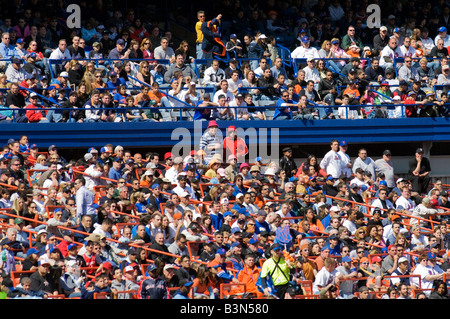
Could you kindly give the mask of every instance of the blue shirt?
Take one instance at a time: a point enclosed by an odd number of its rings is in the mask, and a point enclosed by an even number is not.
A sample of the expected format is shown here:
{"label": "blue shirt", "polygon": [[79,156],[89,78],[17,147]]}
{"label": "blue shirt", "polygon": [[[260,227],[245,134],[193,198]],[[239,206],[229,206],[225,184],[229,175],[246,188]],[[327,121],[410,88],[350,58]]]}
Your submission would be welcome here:
{"label": "blue shirt", "polygon": [[264,230],[270,233],[271,232],[269,224],[265,221],[263,223],[259,223],[256,219],[255,222],[255,234],[259,234]]}
{"label": "blue shirt", "polygon": [[[211,108],[199,108],[201,109],[196,109],[193,118],[193,120],[198,120],[202,119],[209,120],[211,115]],[[198,101],[198,102],[196,106],[197,107],[204,102],[202,101]]]}
{"label": "blue shirt", "polygon": [[0,44],[0,52],[2,59],[10,59],[14,57],[17,57],[15,47],[12,45],[10,45],[6,46],[2,41]]}
{"label": "blue shirt", "polygon": [[283,104],[288,103],[295,103],[291,100],[289,100],[286,102],[281,98],[279,98],[276,103],[276,107],[273,118],[274,120],[278,117],[283,115],[288,116],[289,119],[292,119],[292,114],[290,110],[289,111],[289,107],[283,106]]}
{"label": "blue shirt", "polygon": [[111,179],[116,180],[120,179],[121,178],[121,174],[120,171],[118,171],[112,167],[111,166],[108,177]]}

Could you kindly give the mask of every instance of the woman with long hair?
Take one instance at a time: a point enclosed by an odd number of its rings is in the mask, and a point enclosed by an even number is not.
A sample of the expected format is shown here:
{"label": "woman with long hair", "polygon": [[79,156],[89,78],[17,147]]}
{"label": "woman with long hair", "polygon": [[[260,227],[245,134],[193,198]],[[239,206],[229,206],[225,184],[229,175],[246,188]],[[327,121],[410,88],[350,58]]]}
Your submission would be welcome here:
{"label": "woman with long hair", "polygon": [[203,233],[210,235],[213,235],[215,230],[212,223],[212,219],[210,215],[206,215],[201,218],[201,226],[200,224]]}
{"label": "woman with long hair", "polygon": [[194,63],[194,59],[193,57],[189,55],[189,45],[187,41],[183,40],[180,43],[179,47],[175,50],[175,56],[177,56],[181,54],[183,57],[184,63],[192,66],[192,63]]}
{"label": "woman with long hair", "polygon": [[368,245],[369,243],[369,250],[375,250],[379,252],[381,251],[383,238],[379,236],[379,231],[378,233],[377,225],[373,224],[368,226],[367,227],[366,232],[365,236],[366,236],[365,240]]}
{"label": "woman with long hair", "polygon": [[[23,198],[21,197],[16,197],[13,201],[11,209],[10,214],[15,215],[18,217],[33,218],[34,218],[34,215],[31,215],[28,211],[27,207]],[[9,219],[9,223],[10,225],[14,225],[14,223],[15,217],[10,216]],[[25,225],[27,225],[31,222],[25,221],[24,220]]]}
{"label": "woman with long hair", "polygon": [[148,38],[146,38],[141,42],[140,46],[140,50],[142,51],[144,60],[145,59],[154,59],[154,56],[152,44],[150,39]]}
{"label": "woman with long hair", "polygon": [[[139,70],[136,76],[137,79],[141,82],[143,82],[150,86],[153,84],[154,80],[149,68],[150,68],[149,63],[148,61],[141,61],[139,64]],[[144,84],[138,83],[137,86],[146,85]]]}
{"label": "woman with long hair", "polygon": [[314,154],[310,154],[307,158],[305,162],[302,163],[299,167],[297,171],[296,178],[305,177],[304,170],[304,168],[309,168],[309,166],[313,166],[315,168],[316,176],[316,177],[320,176],[325,177],[327,176],[326,170],[325,172],[320,166],[317,158]]}
{"label": "woman with long hair", "polygon": [[130,41],[130,42],[128,58],[131,59],[143,59],[143,53],[140,48],[140,43],[136,40],[134,39]]}
{"label": "woman with long hair", "polygon": [[88,91],[88,87],[86,83],[85,82],[81,82],[77,89],[77,100],[79,103],[79,105],[82,105],[90,99],[90,95]]}
{"label": "woman with long hair", "polygon": [[141,19],[136,17],[132,25],[129,29],[130,37],[133,40],[137,41],[138,43],[144,41],[142,40],[146,38],[149,36],[149,32],[146,29]]}
{"label": "woman with long hair", "polygon": [[199,265],[197,271],[196,277],[193,281],[193,283],[192,287],[194,290],[194,298],[207,297],[209,298],[210,293],[209,280],[209,270],[207,266],[205,265]]}
{"label": "woman with long hair", "polygon": [[325,229],[322,223],[319,218],[315,215],[313,208],[310,208],[312,207],[306,209],[303,220],[300,222],[298,231],[302,231],[302,225],[303,221],[307,220],[310,224],[310,230],[313,234],[317,236],[321,236],[325,230]]}
{"label": "woman with long hair", "polygon": [[[257,85],[258,79],[254,71],[255,70],[249,70],[246,75],[246,76],[243,80],[243,87],[247,88],[258,87],[258,83]],[[255,99],[259,96],[260,90],[258,89],[248,89],[248,93],[252,94],[253,98]]]}

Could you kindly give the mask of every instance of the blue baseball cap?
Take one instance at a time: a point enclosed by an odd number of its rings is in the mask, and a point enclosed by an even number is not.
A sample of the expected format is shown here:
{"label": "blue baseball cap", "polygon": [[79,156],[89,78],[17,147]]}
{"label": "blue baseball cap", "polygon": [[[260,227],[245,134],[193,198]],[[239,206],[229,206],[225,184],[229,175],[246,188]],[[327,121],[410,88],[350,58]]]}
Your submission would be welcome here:
{"label": "blue baseball cap", "polygon": [[351,258],[347,257],[349,256],[344,256],[341,261],[344,262],[351,262],[352,261]]}
{"label": "blue baseball cap", "polygon": [[161,186],[157,183],[155,183],[152,185],[152,189],[158,188]]}
{"label": "blue baseball cap", "polygon": [[346,141],[344,140],[340,142],[339,145],[342,146],[347,146],[348,145]]}
{"label": "blue baseball cap", "polygon": [[225,212],[223,216],[225,217],[229,216],[233,216],[233,213],[229,212],[231,211],[226,211],[228,212]]}
{"label": "blue baseball cap", "polygon": [[379,182],[380,187],[381,185],[386,186],[387,186],[387,182],[383,180]]}
{"label": "blue baseball cap", "polygon": [[27,254],[26,252],[27,257],[34,253],[35,254],[39,254],[39,250],[37,250],[37,249],[33,247],[33,248],[28,249]]}
{"label": "blue baseball cap", "polygon": [[221,248],[219,248],[216,252],[216,254],[222,255],[226,254],[226,253],[225,249]]}
{"label": "blue baseball cap", "polygon": [[147,272],[152,272],[152,271],[157,269],[157,266],[153,263],[151,263],[147,268]]}
{"label": "blue baseball cap", "polygon": [[249,215],[249,211],[244,207],[243,207],[239,209],[238,213],[241,214],[245,214],[243,215],[247,216]]}
{"label": "blue baseball cap", "polygon": [[310,41],[309,38],[310,37],[304,36],[301,38],[301,41],[304,43],[308,43]]}
{"label": "blue baseball cap", "polygon": [[101,153],[113,152],[107,147],[102,147],[100,150]]}
{"label": "blue baseball cap", "polygon": [[298,178],[294,176],[293,176],[289,178],[289,182],[299,181],[298,180]]}
{"label": "blue baseball cap", "polygon": [[233,234],[239,232],[241,232],[241,229],[238,227],[234,227],[231,229],[231,233]]}
{"label": "blue baseball cap", "polygon": [[432,259],[436,259],[436,255],[434,253],[430,252],[428,252],[427,255],[429,260]]}
{"label": "blue baseball cap", "polygon": [[401,32],[401,29],[397,27],[398,28],[394,28],[393,32],[397,33]]}
{"label": "blue baseball cap", "polygon": [[447,28],[443,26],[439,28],[438,31],[439,32],[447,32]]}
{"label": "blue baseball cap", "polygon": [[242,246],[242,244],[240,242],[236,241],[234,242],[233,242],[231,247],[233,248],[238,246]]}

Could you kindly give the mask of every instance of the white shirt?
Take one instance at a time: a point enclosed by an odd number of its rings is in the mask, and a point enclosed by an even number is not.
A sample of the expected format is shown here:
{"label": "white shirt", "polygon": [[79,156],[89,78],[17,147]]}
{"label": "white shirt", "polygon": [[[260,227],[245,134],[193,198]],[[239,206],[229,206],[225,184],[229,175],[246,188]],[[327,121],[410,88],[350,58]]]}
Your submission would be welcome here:
{"label": "white shirt", "polygon": [[235,96],[229,89],[225,94],[222,89],[215,92],[217,93],[214,94],[213,101],[214,103],[218,103],[218,97],[223,94],[224,95],[226,96],[226,102],[228,102],[228,103],[234,100],[235,100]]}
{"label": "white shirt", "polygon": [[220,68],[217,71],[212,68],[214,67],[211,66],[205,70],[202,84],[205,85],[217,85],[219,84],[221,80],[225,79],[226,77],[224,70]]}
{"label": "white shirt", "polygon": [[400,47],[400,51],[401,55],[398,57],[407,57],[416,58],[416,50],[411,46],[410,45],[407,49],[404,44]]}
{"label": "white shirt", "polygon": [[344,166],[342,169],[342,173],[345,174],[346,174],[347,178],[350,178],[352,173],[351,168],[347,167],[347,164],[351,162],[351,160],[348,154],[344,153],[346,152],[339,151],[338,153],[342,160],[344,164]]}
{"label": "white shirt", "polygon": [[433,40],[429,37],[427,38],[420,38],[421,41],[424,48],[431,51],[435,45]]}
{"label": "white shirt", "polygon": [[338,107],[338,116],[342,119],[358,119],[359,117],[359,115],[357,110],[353,110],[348,108],[348,105],[344,106],[342,106]]}
{"label": "white shirt", "polygon": [[177,180],[178,172],[176,168],[172,167],[166,171],[165,178],[167,178],[171,183],[172,184],[177,184]]}
{"label": "white shirt", "polygon": [[434,43],[437,47],[437,42],[440,38],[441,39],[444,41],[444,47],[446,47],[450,46],[450,35],[446,34],[447,35],[443,38],[439,36],[439,34],[435,37],[434,42]]}
{"label": "white shirt", "polygon": [[[383,205],[382,204],[380,199],[378,198],[373,201],[372,200],[371,206],[375,206],[372,208],[371,209],[371,214],[373,214],[374,209],[377,208],[384,209]],[[388,209],[390,208],[394,208],[393,204],[387,199],[386,198],[385,202]]]}
{"label": "white shirt", "polygon": [[336,269],[331,272],[330,272],[324,267],[322,267],[322,268],[317,274],[314,281],[313,286],[313,294],[319,294],[321,289],[334,282],[335,279],[338,274],[338,272]]}
{"label": "white shirt", "polygon": [[247,105],[246,102],[242,102],[240,106],[238,107],[237,103],[237,100],[236,100],[229,102],[229,106],[236,107],[237,107],[237,108],[233,108],[233,113],[236,112],[238,118],[241,118],[244,114],[248,113]]}
{"label": "white shirt", "polygon": [[387,62],[383,59],[386,58],[384,57],[392,59],[392,61],[396,58],[401,54],[399,47],[398,47],[394,50],[388,45],[386,45],[383,49],[380,54],[380,58],[381,56],[379,63],[380,66],[384,66],[387,63],[394,63],[392,62]]}
{"label": "white shirt", "polygon": [[339,154],[333,150],[328,151],[320,163],[320,167],[326,171],[328,175],[330,175],[334,178],[339,178],[341,174],[344,163],[341,158]]}
{"label": "white shirt", "polygon": [[[419,279],[416,277],[412,277],[410,281],[411,281],[411,283],[419,287],[420,286],[422,290],[423,289],[429,289],[433,287],[433,281],[427,281],[426,282],[425,277],[429,275],[434,275],[438,274],[435,270],[427,266],[426,267],[421,264],[417,264],[412,274],[415,275],[420,275],[421,279],[420,284],[419,286]],[[429,296],[431,294],[431,290],[427,290],[423,291],[425,295]]]}
{"label": "white shirt", "polygon": [[[67,48],[62,52],[59,47],[53,51],[52,52],[49,57],[49,60],[53,60],[51,59],[58,60],[71,60],[71,55],[68,49]],[[60,64],[62,64],[61,62]]]}
{"label": "white shirt", "polygon": [[415,206],[414,202],[410,199],[407,199],[402,196],[400,196],[396,201],[395,203],[397,210],[400,206],[404,209],[410,212],[412,212]]}
{"label": "white shirt", "polygon": [[13,64],[10,64],[7,68],[5,72],[5,74],[8,80],[15,83],[19,82],[19,83],[26,79],[28,74],[27,73],[21,66],[19,69],[15,69],[13,66]]}
{"label": "white shirt", "polygon": [[88,174],[88,176],[85,175],[84,177],[86,181],[86,187],[89,189],[93,190],[93,187],[99,185],[100,180],[101,181],[99,177],[103,175],[103,173],[98,171],[95,169],[95,165],[90,165],[85,171],[86,174]]}
{"label": "white shirt", "polygon": [[235,83],[231,78],[227,80],[228,84],[228,90],[232,92],[236,91],[241,86],[243,86],[243,81],[240,79],[238,79]]}
{"label": "white shirt", "polygon": [[319,71],[315,68],[311,68],[307,66],[308,67],[303,68],[303,69],[305,72],[305,81],[307,81],[311,80],[317,83],[321,81]]}
{"label": "white shirt", "polygon": [[343,222],[343,224],[342,225],[347,228],[349,232],[353,235],[354,235],[357,229],[356,225],[351,221],[347,219]]}
{"label": "white shirt", "polygon": [[316,48],[312,47],[306,48],[303,46],[299,46],[291,53],[291,57],[292,59],[303,58],[307,59],[307,58],[311,57],[315,59],[320,59],[320,57]]}

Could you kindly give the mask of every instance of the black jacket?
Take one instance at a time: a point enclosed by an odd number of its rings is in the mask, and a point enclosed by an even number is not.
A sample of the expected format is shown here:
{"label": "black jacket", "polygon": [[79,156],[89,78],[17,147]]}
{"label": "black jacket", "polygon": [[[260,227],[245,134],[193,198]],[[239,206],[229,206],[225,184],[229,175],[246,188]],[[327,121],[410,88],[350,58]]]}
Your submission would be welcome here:
{"label": "black jacket", "polygon": [[280,169],[281,169],[285,170],[287,178],[292,177],[292,171],[297,171],[297,166],[295,162],[292,158],[288,158],[285,156],[283,156],[280,160]]}

